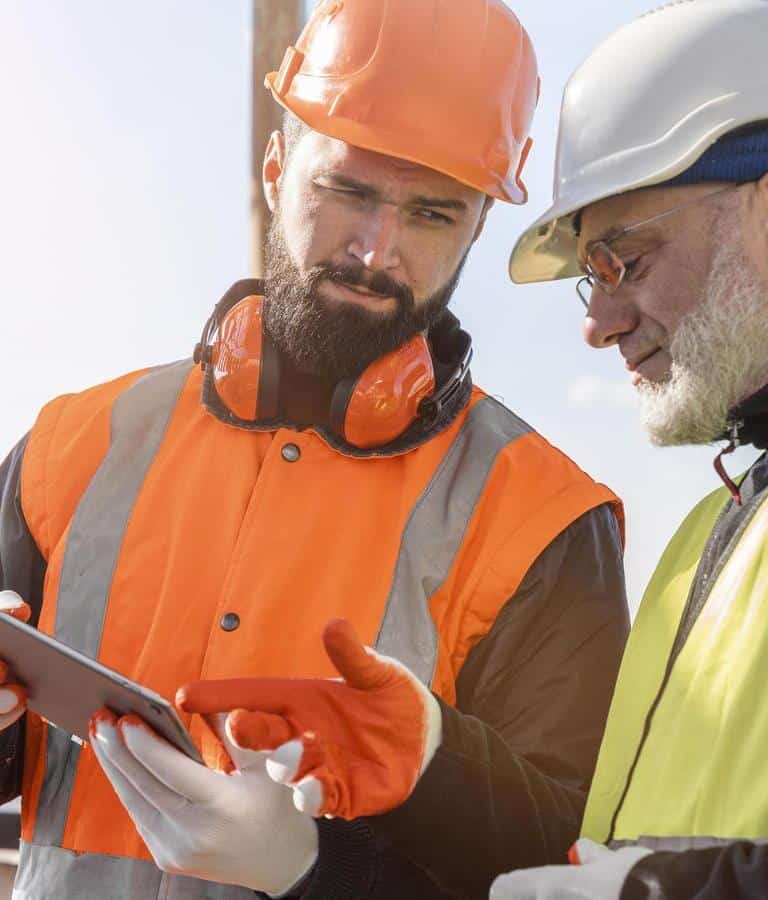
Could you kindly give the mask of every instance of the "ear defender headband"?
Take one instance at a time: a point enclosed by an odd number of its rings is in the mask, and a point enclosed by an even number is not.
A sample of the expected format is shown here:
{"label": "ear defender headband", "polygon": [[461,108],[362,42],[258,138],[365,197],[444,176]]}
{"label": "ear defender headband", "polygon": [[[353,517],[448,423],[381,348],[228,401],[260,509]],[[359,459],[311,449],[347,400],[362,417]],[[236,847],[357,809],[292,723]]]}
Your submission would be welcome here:
{"label": "ear defender headband", "polygon": [[[455,397],[469,374],[472,349],[468,334],[460,359],[437,392],[435,366],[427,338],[419,333],[398,349],[377,359],[357,377],[341,381],[334,390],[329,413],[329,428],[335,435],[354,447],[362,449],[385,445],[395,440],[419,419],[428,427],[436,421],[443,407]],[[279,412],[280,356],[264,328],[264,299],[259,292],[262,288],[261,282],[246,280],[233,286],[219,303],[206,323],[200,342],[195,349],[194,360],[205,371],[208,390],[213,389],[217,398],[229,414],[228,419],[234,425],[249,428],[275,421]]]}

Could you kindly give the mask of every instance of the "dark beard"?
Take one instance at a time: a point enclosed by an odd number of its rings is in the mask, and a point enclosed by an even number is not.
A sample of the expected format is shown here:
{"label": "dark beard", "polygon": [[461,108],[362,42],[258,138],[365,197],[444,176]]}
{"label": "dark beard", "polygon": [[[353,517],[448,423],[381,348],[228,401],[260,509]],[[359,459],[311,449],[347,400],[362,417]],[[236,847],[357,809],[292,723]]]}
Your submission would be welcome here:
{"label": "dark beard", "polygon": [[[292,363],[298,371],[327,379],[333,383],[358,375],[376,359],[400,347],[416,334],[429,329],[442,315],[457,287],[467,254],[463,257],[454,274],[446,285],[417,307],[412,291],[383,272],[372,273],[362,265],[340,266],[325,262],[313,267],[305,276],[300,273],[291,258],[284,241],[279,216],[276,212],[271,222],[265,249],[266,289],[265,327],[276,346]],[[393,297],[397,303],[395,311],[386,315],[374,313],[352,304],[329,305],[317,292],[319,283],[327,279],[364,287],[381,295]]]}

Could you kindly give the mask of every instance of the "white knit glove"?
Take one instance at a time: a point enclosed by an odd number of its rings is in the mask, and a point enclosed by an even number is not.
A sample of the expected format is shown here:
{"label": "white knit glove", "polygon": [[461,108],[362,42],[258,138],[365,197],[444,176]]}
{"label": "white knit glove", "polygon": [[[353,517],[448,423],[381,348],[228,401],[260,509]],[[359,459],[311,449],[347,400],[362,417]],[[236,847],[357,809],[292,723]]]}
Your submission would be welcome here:
{"label": "white knit glove", "polygon": [[109,711],[101,710],[91,722],[91,744],[100,763],[160,869],[167,872],[241,886],[275,895],[286,893],[308,873],[317,858],[318,842],[315,821],[295,810],[291,789],[275,783],[265,772],[265,754],[227,747],[238,769],[227,775],[196,763],[164,740],[135,715],[117,720]]}
{"label": "white knit glove", "polygon": [[519,870],[496,879],[491,888],[490,900],[619,900],[625,880],[636,863],[652,851],[645,848],[632,846],[614,851],[583,837],[571,849],[571,858],[574,865],[561,865]]}

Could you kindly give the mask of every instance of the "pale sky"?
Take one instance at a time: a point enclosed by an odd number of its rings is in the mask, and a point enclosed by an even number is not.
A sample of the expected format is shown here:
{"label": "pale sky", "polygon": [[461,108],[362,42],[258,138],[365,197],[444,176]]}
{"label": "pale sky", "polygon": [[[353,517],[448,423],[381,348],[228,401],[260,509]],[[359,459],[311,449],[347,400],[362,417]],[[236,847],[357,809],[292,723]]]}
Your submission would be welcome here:
{"label": "pale sky", "polygon": [[[249,273],[249,0],[66,0],[0,0],[0,288],[3,318],[1,454],[30,429],[40,405],[59,393],[83,388],[134,369],[190,355],[211,307],[233,281]],[[513,6],[532,36],[539,57],[543,93],[533,132],[535,146],[524,175],[531,196],[528,207],[495,206],[483,239],[472,254],[453,306],[475,341],[474,378],[625,499],[628,519],[627,568],[631,603],[634,607],[666,541],[695,501],[719,483],[712,470],[713,448],[651,449],[639,426],[628,377],[615,350],[595,352],[581,342],[582,309],[571,281],[523,288],[510,284],[506,272],[508,252],[519,233],[550,204],[558,108],[566,79],[600,38],[654,5],[646,0],[582,0],[578,3],[521,0]],[[735,473],[756,455],[746,450],[730,466]]]}

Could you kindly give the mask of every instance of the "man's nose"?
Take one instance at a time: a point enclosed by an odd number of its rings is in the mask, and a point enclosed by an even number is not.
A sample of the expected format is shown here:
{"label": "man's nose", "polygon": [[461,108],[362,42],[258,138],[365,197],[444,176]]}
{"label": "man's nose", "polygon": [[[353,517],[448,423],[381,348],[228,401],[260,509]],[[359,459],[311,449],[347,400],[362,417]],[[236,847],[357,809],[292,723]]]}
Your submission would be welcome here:
{"label": "man's nose", "polygon": [[638,312],[635,305],[621,296],[621,290],[614,295],[609,295],[597,285],[593,285],[583,331],[585,342],[595,349],[607,348],[618,343],[623,336],[634,331],[638,323]]}
{"label": "man's nose", "polygon": [[356,235],[348,247],[348,252],[370,270],[392,270],[400,267],[401,259],[399,246],[400,234],[400,215],[398,207],[382,204],[377,210],[365,218],[359,227]]}

